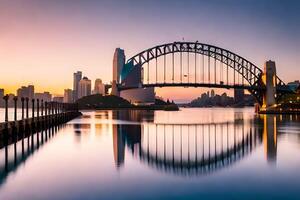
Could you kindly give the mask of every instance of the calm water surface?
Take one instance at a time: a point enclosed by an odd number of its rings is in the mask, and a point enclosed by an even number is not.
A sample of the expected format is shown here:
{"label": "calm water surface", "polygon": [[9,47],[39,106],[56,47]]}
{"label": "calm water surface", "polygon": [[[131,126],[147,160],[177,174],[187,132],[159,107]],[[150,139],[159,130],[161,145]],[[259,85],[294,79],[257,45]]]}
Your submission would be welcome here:
{"label": "calm water surface", "polygon": [[0,150],[0,199],[9,200],[20,199],[25,200],[42,199],[174,199],[300,199],[300,117],[287,115],[283,116],[275,116],[255,115],[252,108],[239,109],[225,108],[214,108],[192,109],[185,108],[178,112],[154,111],[84,111],[82,117],[76,119],[61,127],[45,131],[11,145]]}

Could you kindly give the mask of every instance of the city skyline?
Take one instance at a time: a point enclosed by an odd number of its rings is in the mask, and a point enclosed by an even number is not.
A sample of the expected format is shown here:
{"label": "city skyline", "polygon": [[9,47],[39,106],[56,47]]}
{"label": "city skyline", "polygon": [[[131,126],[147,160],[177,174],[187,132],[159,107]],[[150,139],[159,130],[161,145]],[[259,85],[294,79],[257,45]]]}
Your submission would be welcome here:
{"label": "city skyline", "polygon": [[[100,77],[104,83],[109,83],[112,78],[113,55],[115,48],[119,47],[125,50],[126,59],[147,48],[164,43],[183,40],[203,42],[223,47],[243,56],[261,68],[266,60],[272,59],[276,62],[278,73],[286,83],[298,79],[300,58],[296,55],[300,50],[298,35],[300,31],[298,10],[300,4],[296,1],[292,1],[288,4],[284,4],[279,1],[252,1],[227,1],[226,7],[218,5],[220,1],[205,2],[201,1],[188,1],[184,4],[179,1],[167,1],[157,6],[155,1],[129,3],[128,1],[108,1],[99,3],[92,1],[54,1],[48,2],[28,1],[24,2],[18,1],[2,1],[0,22],[4,28],[0,36],[2,42],[0,67],[2,71],[0,78],[0,88],[5,88],[9,94],[22,85],[35,85],[37,92],[49,91],[53,94],[63,95],[64,89],[72,87],[72,78],[69,74],[79,70],[85,72],[86,76],[93,80]],[[203,89],[193,88],[181,90],[180,96],[175,88],[158,89],[158,95],[168,98],[176,94],[176,99],[192,99],[202,93]],[[192,12],[184,13],[179,10],[183,8]],[[57,71],[61,73],[55,73],[55,82],[50,75]]]}

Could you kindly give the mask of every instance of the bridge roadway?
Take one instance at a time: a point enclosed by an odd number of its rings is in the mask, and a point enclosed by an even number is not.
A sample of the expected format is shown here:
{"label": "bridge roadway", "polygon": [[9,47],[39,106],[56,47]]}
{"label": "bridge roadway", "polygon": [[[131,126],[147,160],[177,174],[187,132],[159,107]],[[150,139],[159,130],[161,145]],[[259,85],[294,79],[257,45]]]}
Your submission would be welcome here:
{"label": "bridge roadway", "polygon": [[[134,89],[139,88],[160,87],[158,88],[165,87],[185,87],[185,88],[189,87],[193,87],[198,88],[196,87],[210,88],[214,88],[233,89],[243,89],[247,90],[264,91],[266,90],[265,87],[259,86],[253,86],[240,84],[230,85],[211,83],[148,83],[144,84],[141,84],[139,87],[135,86],[122,86],[121,83],[118,87],[119,91]],[[291,93],[292,91],[286,86],[277,86],[277,89],[275,89],[279,92]],[[106,85],[107,88],[111,88],[111,85]]]}

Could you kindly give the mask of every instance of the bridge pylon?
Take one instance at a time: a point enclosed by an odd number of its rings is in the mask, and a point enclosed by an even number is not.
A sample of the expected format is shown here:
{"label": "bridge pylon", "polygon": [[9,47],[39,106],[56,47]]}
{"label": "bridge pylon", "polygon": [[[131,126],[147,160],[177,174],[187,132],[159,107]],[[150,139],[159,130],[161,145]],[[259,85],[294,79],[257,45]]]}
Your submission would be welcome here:
{"label": "bridge pylon", "polygon": [[264,71],[262,77],[262,81],[265,86],[265,90],[263,93],[263,102],[262,109],[265,110],[272,110],[276,105],[276,89],[277,85],[276,72],[276,66],[274,61],[268,60],[270,61],[266,61],[264,65]]}

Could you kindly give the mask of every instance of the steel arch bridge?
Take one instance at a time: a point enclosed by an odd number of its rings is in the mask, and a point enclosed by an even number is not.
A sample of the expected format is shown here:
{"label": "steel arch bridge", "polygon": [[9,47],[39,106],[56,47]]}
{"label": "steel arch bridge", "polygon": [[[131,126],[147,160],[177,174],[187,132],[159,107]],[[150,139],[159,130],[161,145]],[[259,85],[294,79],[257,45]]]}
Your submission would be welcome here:
{"label": "steel arch bridge", "polygon": [[[256,99],[261,106],[263,102],[263,94],[266,89],[262,81],[263,71],[251,62],[244,58],[228,50],[212,45],[195,42],[175,42],[156,46],[143,51],[128,59],[122,70],[120,77],[120,83],[118,83],[118,89],[119,91],[137,88],[156,87],[201,87],[224,88],[226,89],[233,88],[247,89]],[[276,79],[276,100],[289,91],[289,90],[283,81],[277,76]],[[155,61],[155,80],[150,83],[149,80],[149,76],[151,76],[151,68],[148,64],[152,61]],[[179,60],[180,69],[175,70],[175,63],[174,54],[178,53],[180,54],[180,62]],[[171,56],[171,67],[167,68],[167,56]],[[163,59],[163,67],[158,67],[158,60],[161,56]],[[185,60],[187,65],[184,69],[183,65],[183,54],[187,54],[187,58]],[[202,66],[199,67],[200,61],[197,57],[198,54],[202,55]],[[166,80],[166,76],[171,74],[172,78],[170,82]],[[163,76],[163,81],[158,81],[158,74]],[[190,79],[192,70],[194,70],[194,79]],[[189,80],[187,81],[182,80],[187,76]],[[180,74],[178,79],[175,74]],[[194,66],[190,66],[193,61]],[[220,67],[216,67],[218,63]],[[187,75],[183,71],[187,71]],[[162,71],[158,72],[160,68]],[[216,78],[220,75],[220,78]]]}

